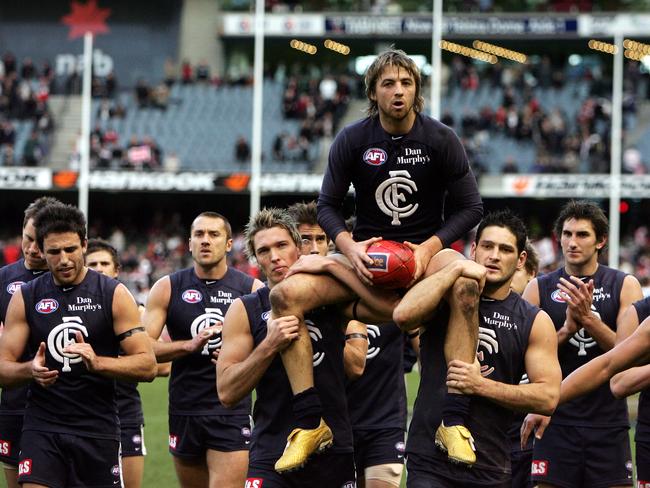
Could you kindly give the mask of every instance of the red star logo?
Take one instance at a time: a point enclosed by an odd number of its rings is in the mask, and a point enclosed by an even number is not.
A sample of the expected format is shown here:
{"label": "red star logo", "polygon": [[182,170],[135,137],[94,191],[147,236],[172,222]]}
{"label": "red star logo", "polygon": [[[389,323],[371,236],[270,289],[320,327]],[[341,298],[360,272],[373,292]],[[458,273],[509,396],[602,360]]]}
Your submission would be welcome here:
{"label": "red star logo", "polygon": [[111,9],[107,8],[99,8],[97,5],[97,0],[90,0],[85,4],[74,0],[70,3],[72,12],[62,17],[60,22],[71,27],[67,38],[72,39],[83,36],[86,32],[90,32],[94,35],[108,33],[109,30],[105,22],[111,13]]}

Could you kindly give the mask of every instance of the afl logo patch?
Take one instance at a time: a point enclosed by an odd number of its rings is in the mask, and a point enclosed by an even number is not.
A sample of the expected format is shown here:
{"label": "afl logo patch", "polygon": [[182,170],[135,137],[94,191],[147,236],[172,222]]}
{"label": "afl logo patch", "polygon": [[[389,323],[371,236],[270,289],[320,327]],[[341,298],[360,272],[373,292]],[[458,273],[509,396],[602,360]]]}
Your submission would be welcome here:
{"label": "afl logo patch", "polygon": [[405,452],[405,443],[401,441],[400,441],[395,444],[395,447],[398,452]]}
{"label": "afl logo patch", "polygon": [[368,164],[374,166],[379,166],[385,163],[387,159],[387,154],[384,150],[377,148],[371,148],[366,150],[363,156],[363,161]]}
{"label": "afl logo patch", "polygon": [[372,252],[367,254],[374,262],[370,265],[366,265],[369,270],[383,272],[388,272],[389,268],[388,267],[389,257],[389,253],[374,253]]}
{"label": "afl logo patch", "polygon": [[25,284],[25,282],[21,281],[16,281],[9,284],[6,289],[7,292],[12,295],[17,291],[19,290],[21,286]]}
{"label": "afl logo patch", "polygon": [[558,289],[552,292],[551,297],[552,300],[558,303],[566,303],[567,301],[567,297],[565,293]]}
{"label": "afl logo patch", "polygon": [[251,432],[250,428],[246,427],[244,427],[241,429],[241,433],[243,436],[248,438],[251,437]]}
{"label": "afl logo patch", "polygon": [[49,314],[55,312],[59,308],[59,304],[55,299],[51,299],[47,298],[48,299],[43,299],[38,302],[35,306],[35,310],[39,313],[45,314]]}
{"label": "afl logo patch", "polygon": [[191,289],[187,289],[189,290],[184,291],[182,295],[182,300],[188,303],[192,304],[200,302],[202,299],[202,294],[197,290]]}

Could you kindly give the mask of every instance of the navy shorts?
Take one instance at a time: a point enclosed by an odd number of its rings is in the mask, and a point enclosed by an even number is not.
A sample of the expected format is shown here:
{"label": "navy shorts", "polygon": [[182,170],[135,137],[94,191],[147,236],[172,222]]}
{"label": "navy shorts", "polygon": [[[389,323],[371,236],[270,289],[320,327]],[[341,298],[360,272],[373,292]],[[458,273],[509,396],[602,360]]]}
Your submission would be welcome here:
{"label": "navy shorts", "polygon": [[524,450],[516,450],[511,451],[512,488],[531,488],[534,486],[531,479],[531,468],[533,456],[533,449],[526,449]]}
{"label": "navy shorts", "polygon": [[144,428],[143,423],[139,425],[121,425],[121,456],[123,457],[146,456],[146,449],[144,439]]}
{"label": "navy shorts", "polygon": [[104,488],[114,488],[122,483],[119,459],[119,442],[115,440],[99,439],[68,434],[33,431],[29,430],[22,433],[22,448],[18,470],[18,482],[39,484],[54,488],[79,488],[83,487]]}
{"label": "navy shorts", "polygon": [[511,488],[510,475],[457,465],[428,456],[410,453],[407,457],[407,488]]}
{"label": "navy shorts", "polygon": [[315,455],[309,459],[305,466],[298,470],[282,474],[277,473],[274,469],[274,461],[253,461],[249,466],[245,488],[356,488],[356,477],[353,453],[338,453],[330,451]]}
{"label": "navy shorts", "polygon": [[535,440],[531,472],[533,481],[569,488],[581,487],[602,488],[621,485],[629,486],[633,485],[631,454],[627,427],[587,428],[558,425],[551,422],[545,431],[541,440]]}
{"label": "navy shorts", "polygon": [[650,488],[650,442],[636,440],[636,456],[637,478],[637,488]]}
{"label": "navy shorts", "polygon": [[230,452],[248,450],[250,444],[251,432],[250,417],[246,415],[227,415],[197,416],[169,415],[169,450],[172,455],[187,458],[203,457],[208,449],[223,452]]}
{"label": "navy shorts", "polygon": [[355,466],[360,473],[368,467],[386,464],[404,464],[405,441],[405,432],[399,428],[392,428],[390,429],[379,429],[373,430],[367,429],[353,430]]}
{"label": "navy shorts", "polygon": [[0,462],[4,463],[8,465],[18,467],[20,447],[23,423],[23,415],[0,415]]}

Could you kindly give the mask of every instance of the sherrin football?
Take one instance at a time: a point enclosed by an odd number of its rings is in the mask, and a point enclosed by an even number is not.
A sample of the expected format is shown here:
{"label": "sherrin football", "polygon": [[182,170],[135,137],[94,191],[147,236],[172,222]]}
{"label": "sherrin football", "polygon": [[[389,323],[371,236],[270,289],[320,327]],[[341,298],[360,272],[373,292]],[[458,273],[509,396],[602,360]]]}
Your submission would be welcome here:
{"label": "sherrin football", "polygon": [[402,243],[389,240],[383,240],[375,243],[368,247],[367,252],[368,256],[373,260],[373,264],[367,266],[373,275],[373,283],[378,287],[388,289],[406,288],[412,280],[415,270],[415,258],[412,250]]}

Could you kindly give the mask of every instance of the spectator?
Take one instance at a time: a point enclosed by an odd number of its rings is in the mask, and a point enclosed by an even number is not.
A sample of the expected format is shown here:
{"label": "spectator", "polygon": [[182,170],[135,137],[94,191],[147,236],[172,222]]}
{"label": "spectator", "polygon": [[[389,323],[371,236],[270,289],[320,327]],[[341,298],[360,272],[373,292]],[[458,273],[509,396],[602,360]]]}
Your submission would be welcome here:
{"label": "spectator", "polygon": [[170,94],[168,85],[164,83],[159,83],[153,90],[151,96],[151,102],[153,107],[163,110],[166,110],[169,102],[169,98]]}
{"label": "spectator", "polygon": [[515,157],[509,156],[506,160],[504,164],[501,169],[502,174],[514,174],[519,173],[519,169],[514,158]]}
{"label": "spectator", "polygon": [[167,86],[170,87],[176,83],[178,75],[177,72],[177,66],[172,58],[166,58],[164,65],[164,81]]}
{"label": "spectator", "polygon": [[197,81],[207,83],[210,79],[210,68],[205,60],[201,60],[196,67],[195,71],[196,75],[195,76]]}
{"label": "spectator", "polygon": [[147,82],[143,79],[139,79],[137,83],[135,88],[136,96],[136,100],[139,108],[145,108],[149,106],[150,100],[150,88]]}
{"label": "spectator", "polygon": [[28,57],[23,60],[21,70],[21,79],[29,81],[36,77],[37,73],[32,61],[31,58]]}
{"label": "spectator", "polygon": [[284,132],[280,132],[282,133],[277,134],[274,141],[273,146],[273,159],[277,161],[284,161],[285,159],[284,147],[287,134]]}
{"label": "spectator", "polygon": [[7,144],[11,144],[11,145],[15,144],[15,140],[16,136],[14,126],[10,120],[5,120],[0,123],[0,146]]}
{"label": "spectator", "polygon": [[15,163],[14,144],[6,144],[1,147],[2,151],[1,155],[0,166],[13,166]]}
{"label": "spectator", "polygon": [[23,161],[26,166],[37,166],[41,164],[43,157],[43,151],[39,139],[38,132],[33,130],[28,140],[26,141],[23,152]]}
{"label": "spectator", "polygon": [[106,85],[104,90],[106,98],[107,96],[110,100],[114,98],[117,91],[118,85],[117,80],[113,71],[111,71],[106,77],[104,84]]}
{"label": "spectator", "polygon": [[185,84],[189,84],[193,83],[193,76],[192,67],[189,61],[188,60],[184,60],[182,64],[181,71],[182,83]]}
{"label": "spectator", "polygon": [[445,110],[441,119],[440,120],[441,122],[449,127],[453,128],[454,126],[454,118],[450,111],[449,110]]}
{"label": "spectator", "polygon": [[244,136],[239,136],[236,143],[235,148],[235,158],[237,162],[244,163],[250,161],[251,153],[250,147],[247,141]]}

